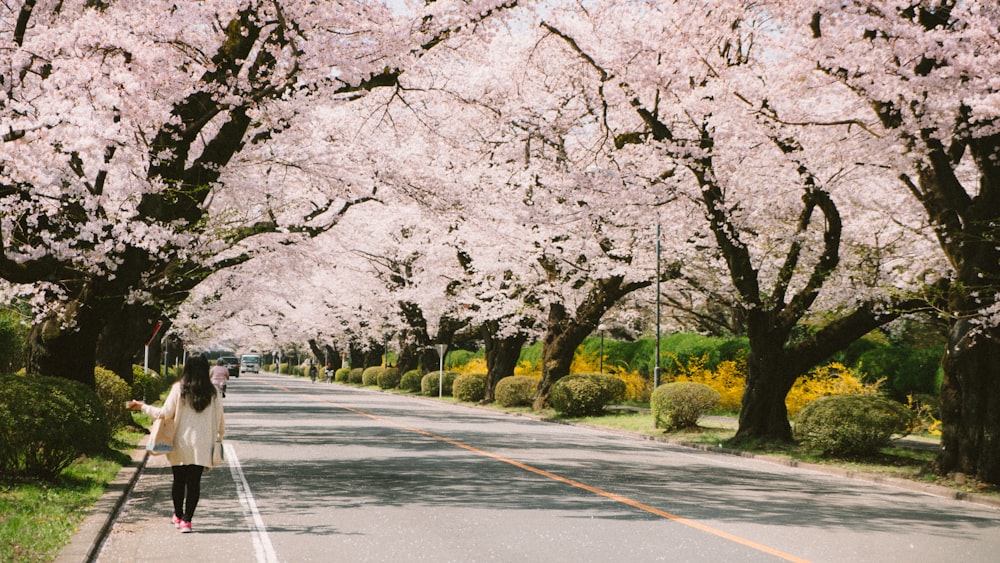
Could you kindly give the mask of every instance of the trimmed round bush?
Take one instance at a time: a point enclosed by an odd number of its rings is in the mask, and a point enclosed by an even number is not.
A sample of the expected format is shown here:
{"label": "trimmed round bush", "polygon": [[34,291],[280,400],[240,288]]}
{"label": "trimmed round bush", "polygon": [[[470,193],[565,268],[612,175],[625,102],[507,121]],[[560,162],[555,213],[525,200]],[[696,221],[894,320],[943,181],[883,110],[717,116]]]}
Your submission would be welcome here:
{"label": "trimmed round bush", "polygon": [[878,395],[833,395],[819,398],[803,407],[796,417],[794,430],[796,438],[806,447],[831,455],[844,456],[870,456],[876,454],[884,447],[889,445],[894,434],[906,434],[914,416],[912,412],[900,403]]}
{"label": "trimmed round bush", "polygon": [[421,392],[421,385],[423,374],[419,369],[413,369],[415,370],[410,370],[404,373],[401,378],[399,388],[406,391],[413,392]]}
{"label": "trimmed round bush", "polygon": [[453,384],[453,393],[454,397],[462,401],[469,402],[477,402],[482,401],[485,397],[485,392],[487,377],[487,373],[468,373],[460,375],[456,378]]}
{"label": "trimmed round bush", "polygon": [[614,404],[623,402],[627,396],[628,390],[628,386],[624,379],[615,376],[603,374],[597,374],[607,394],[608,404]]}
{"label": "trimmed round bush", "polygon": [[385,368],[377,375],[376,380],[377,385],[382,389],[395,389],[400,385],[401,376],[398,369],[393,367],[394,368]]}
{"label": "trimmed round bush", "polygon": [[125,427],[133,422],[131,413],[124,404],[130,399],[131,389],[127,382],[113,372],[105,368],[98,366],[95,371],[96,392],[104,407],[110,431],[113,433],[117,429]]}
{"label": "trimmed round bush", "polygon": [[557,412],[569,417],[590,416],[602,415],[606,403],[607,391],[596,378],[588,377],[564,377],[554,383],[551,390],[549,398],[550,403]]}
{"label": "trimmed round bush", "polygon": [[108,447],[110,432],[103,404],[95,392],[81,383],[57,377],[22,375],[0,375],[0,474],[12,478],[32,478],[53,479],[80,455],[100,453]]}
{"label": "trimmed round bush", "polygon": [[351,368],[347,367],[343,367],[336,370],[334,374],[334,381],[341,383],[347,383],[351,372]]}
{"label": "trimmed round bush", "polygon": [[364,368],[351,368],[348,378],[348,383],[355,384],[363,384],[363,378]]}
{"label": "trimmed round bush", "polygon": [[654,420],[654,427],[672,430],[695,426],[698,420],[703,414],[717,405],[721,399],[719,393],[707,385],[694,382],[672,382],[661,386],[654,390],[651,396],[650,405]]}
{"label": "trimmed round bush", "polygon": [[[458,375],[457,373],[448,371],[441,372],[435,371],[424,375],[421,380],[421,394],[428,396],[438,396],[439,394],[447,396],[451,396],[453,391],[453,384]],[[439,384],[443,389],[439,393]]]}
{"label": "trimmed round bush", "polygon": [[132,365],[133,375],[132,394],[133,398],[139,398],[147,402],[154,402],[160,399],[161,395],[165,392],[176,379],[170,375],[164,376],[154,371],[146,371],[142,366],[136,365]]}
{"label": "trimmed round bush", "polygon": [[501,379],[497,384],[494,390],[494,397],[496,402],[503,407],[510,407],[531,406],[537,393],[539,380],[536,378],[528,376],[509,376]]}
{"label": "trimmed round bush", "polygon": [[[627,392],[627,384],[621,378],[607,374],[593,373],[580,373],[566,376],[556,382],[550,394],[550,402],[556,411],[568,416],[594,416],[603,414],[606,405],[623,401]],[[569,384],[578,380],[585,380],[598,387],[599,392],[596,396],[589,390],[589,386],[585,385]],[[566,382],[560,387],[570,386],[567,388],[555,389],[561,382]]]}
{"label": "trimmed round bush", "polygon": [[589,379],[597,384],[602,389],[603,399],[605,404],[620,403],[625,399],[627,392],[627,385],[623,379],[612,375],[597,373],[583,373],[579,374],[573,374],[561,379],[584,377]]}
{"label": "trimmed round bush", "polygon": [[362,374],[362,384],[366,386],[373,386],[377,385],[377,377],[385,368],[377,366],[365,368]]}

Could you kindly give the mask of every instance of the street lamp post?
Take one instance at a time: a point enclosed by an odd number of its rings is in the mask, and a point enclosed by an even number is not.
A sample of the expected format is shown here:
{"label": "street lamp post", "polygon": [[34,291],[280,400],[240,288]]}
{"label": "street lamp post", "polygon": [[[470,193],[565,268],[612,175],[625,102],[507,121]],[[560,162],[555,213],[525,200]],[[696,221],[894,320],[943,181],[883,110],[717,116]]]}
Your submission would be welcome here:
{"label": "street lamp post", "polygon": [[443,362],[447,348],[447,344],[436,344],[435,348],[439,356],[439,398],[443,397]]}
{"label": "street lamp post", "polygon": [[659,222],[657,223],[656,248],[656,334],[655,357],[655,362],[653,384],[654,389],[659,386],[660,370],[660,356],[661,352],[660,345],[661,305],[661,250],[660,239],[661,227]]}
{"label": "street lamp post", "polygon": [[599,365],[599,371],[603,376],[604,343],[604,333],[606,329],[606,325],[601,324],[597,327],[600,332],[600,342]]}
{"label": "street lamp post", "polygon": [[387,334],[383,336],[384,344],[384,352],[383,367],[388,367],[388,345],[389,335]]}

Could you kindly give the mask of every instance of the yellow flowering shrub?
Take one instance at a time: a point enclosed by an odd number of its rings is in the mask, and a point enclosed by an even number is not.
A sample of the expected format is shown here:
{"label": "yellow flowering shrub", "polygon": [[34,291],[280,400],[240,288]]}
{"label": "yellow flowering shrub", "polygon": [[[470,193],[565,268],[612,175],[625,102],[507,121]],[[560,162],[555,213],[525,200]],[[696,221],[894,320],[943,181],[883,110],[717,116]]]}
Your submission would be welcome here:
{"label": "yellow flowering shrub", "polygon": [[541,380],[542,374],[541,363],[536,363],[529,361],[521,361],[515,368],[514,375],[535,377]]}
{"label": "yellow flowering shrub", "polygon": [[862,381],[860,372],[835,362],[829,364],[815,368],[805,376],[798,379],[786,397],[786,405],[789,417],[794,417],[805,405],[822,396],[837,395],[878,395],[882,379],[869,385]]}
{"label": "yellow flowering shrub", "polygon": [[636,371],[630,371],[626,372],[624,370],[620,372],[614,370],[611,374],[623,380],[626,385],[626,390],[625,401],[637,402],[644,403],[649,401],[652,393],[652,381],[641,376]]}
{"label": "yellow flowering shrub", "polygon": [[736,412],[740,411],[743,392],[746,379],[746,363],[743,358],[720,362],[715,371],[705,368],[708,358],[708,354],[698,358],[691,358],[686,365],[682,365],[674,380],[701,383],[707,385],[720,394],[720,401],[716,408],[723,411]]}
{"label": "yellow flowering shrub", "polygon": [[574,354],[574,358],[570,368],[570,373],[600,373],[602,366],[606,372],[609,366],[601,363],[599,356],[599,352],[588,352],[579,347]]}
{"label": "yellow flowering shrub", "polygon": [[464,364],[457,366],[453,366],[450,370],[459,374],[478,373],[486,373],[488,372],[485,358],[474,358]]}
{"label": "yellow flowering shrub", "polygon": [[934,416],[932,407],[918,400],[912,393],[907,396],[907,406],[915,415],[913,423],[909,429],[910,433],[927,433],[936,436],[941,436],[941,421]]}
{"label": "yellow flowering shrub", "polygon": [[[878,394],[881,381],[866,385],[862,380],[860,372],[838,363],[832,363],[816,368],[797,380],[786,397],[786,407],[791,418],[807,404],[822,396],[853,394]],[[719,393],[721,398],[718,408],[724,411],[739,412],[746,381],[747,368],[745,359],[720,362],[715,371],[705,368],[709,356],[705,355],[699,358],[692,358],[678,370],[674,380],[703,383],[711,387]]]}

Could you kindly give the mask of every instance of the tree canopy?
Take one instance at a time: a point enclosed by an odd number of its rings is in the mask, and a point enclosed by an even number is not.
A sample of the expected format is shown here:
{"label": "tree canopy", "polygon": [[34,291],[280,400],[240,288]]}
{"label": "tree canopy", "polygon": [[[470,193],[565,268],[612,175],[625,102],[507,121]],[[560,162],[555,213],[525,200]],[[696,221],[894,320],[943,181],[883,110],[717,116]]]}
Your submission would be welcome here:
{"label": "tree canopy", "polygon": [[[158,318],[166,315],[189,343],[205,345],[219,338],[265,349],[315,339],[346,349],[396,338],[414,348],[469,330],[491,342],[544,340],[543,390],[568,372],[567,355],[604,320],[648,331],[656,281],[680,322],[746,332],[752,346],[739,435],[749,438],[790,438],[784,395],[807,369],[870,330],[917,309],[934,309],[952,322],[943,404],[948,451],[941,465],[1000,481],[999,427],[1000,375],[990,361],[996,351],[1000,268],[996,67],[1000,8],[973,1],[744,2],[451,0],[335,3],[217,0],[193,4],[23,0],[0,11],[0,44],[8,55],[0,72],[0,273],[3,295],[35,307],[27,363],[35,371],[88,381],[64,354],[73,349],[87,362],[132,354]],[[665,263],[656,280],[657,241]]]}

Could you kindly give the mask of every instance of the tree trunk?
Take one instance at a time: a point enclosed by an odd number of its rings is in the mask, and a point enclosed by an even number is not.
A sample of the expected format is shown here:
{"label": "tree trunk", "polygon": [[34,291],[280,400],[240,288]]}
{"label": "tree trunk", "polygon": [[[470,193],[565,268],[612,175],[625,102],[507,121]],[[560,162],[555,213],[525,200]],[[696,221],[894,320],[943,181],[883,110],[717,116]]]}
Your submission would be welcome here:
{"label": "tree trunk", "polygon": [[368,368],[366,367],[381,366],[383,359],[383,343],[372,341],[367,349],[363,352],[361,365],[359,367]]}
{"label": "tree trunk", "polygon": [[580,324],[574,322],[568,315],[565,308],[562,304],[554,304],[549,307],[548,326],[543,340],[542,355],[542,379],[539,385],[539,391],[532,406],[536,410],[541,410],[547,406],[552,385],[557,381],[570,373],[570,369],[576,350],[590,332],[595,329],[600,319],[599,315],[588,328],[581,328]]}
{"label": "tree trunk", "polygon": [[942,424],[941,449],[936,460],[940,473],[960,472],[992,484],[1000,484],[1000,361],[1000,331],[993,329],[981,334],[967,321],[961,320],[955,323],[949,336],[949,344],[943,361],[944,373],[940,400]]}
{"label": "tree trunk", "polygon": [[[60,377],[81,382],[91,388],[95,388],[96,347],[102,323],[102,316],[89,301],[90,291],[85,289],[80,296],[62,306],[60,310],[44,318],[40,323],[33,325],[29,332],[26,344],[27,373]],[[75,322],[75,326],[69,327],[64,326],[64,320]]]}
{"label": "tree trunk", "polygon": [[409,302],[401,302],[399,306],[401,315],[406,325],[402,330],[399,336],[399,341],[407,343],[400,346],[400,351],[397,358],[397,366],[401,374],[416,369],[421,369],[426,373],[431,362],[436,366],[436,356],[433,350],[428,350],[430,339],[427,332],[427,324],[421,308],[416,304]]}
{"label": "tree trunk", "polygon": [[351,368],[363,368],[367,367],[365,363],[365,350],[359,345],[352,341],[349,348],[349,355],[348,353],[349,363]]}
{"label": "tree trunk", "polygon": [[775,377],[779,368],[773,361],[767,359],[759,362],[748,362],[748,377],[742,400],[742,406],[739,418],[739,427],[734,439],[738,442],[753,440],[789,442],[793,440],[785,400],[795,378],[787,377]]}
{"label": "tree trunk", "polygon": [[397,363],[396,365],[401,375],[407,372],[419,368],[420,359],[416,344],[412,342],[400,343],[399,352],[397,356]]}
{"label": "tree trunk", "polygon": [[[133,378],[132,365],[142,365],[144,359],[144,344],[152,336],[156,321],[160,316],[160,312],[154,308],[145,305],[127,304],[111,318],[106,319],[97,343],[96,364],[112,371],[131,385]],[[158,366],[162,364],[162,343],[168,329],[165,325],[159,331],[150,345],[149,368],[158,372]]]}
{"label": "tree trunk", "polygon": [[483,336],[487,369],[487,376],[484,401],[493,403],[495,386],[502,378],[513,375],[520,357],[520,353],[527,339],[527,334],[519,331],[516,335],[504,338],[495,336],[499,327],[499,323],[495,321],[489,321],[482,326],[481,331]]}
{"label": "tree trunk", "polygon": [[755,440],[788,442],[792,440],[792,436],[785,399],[799,372],[790,372],[785,347],[790,329],[781,329],[775,319],[776,314],[752,309],[748,314],[748,336],[750,347],[750,355],[747,361],[747,379],[742,400],[738,431],[733,439],[737,441]]}

